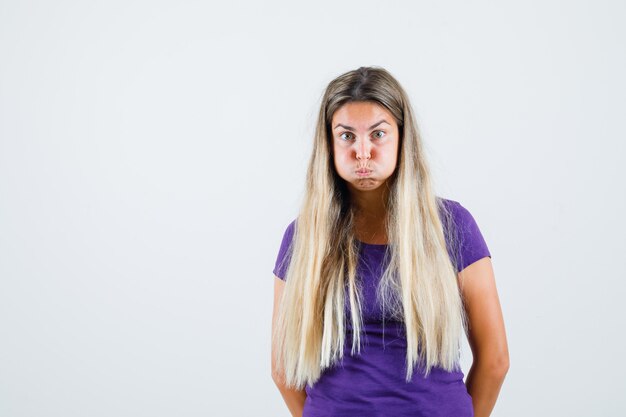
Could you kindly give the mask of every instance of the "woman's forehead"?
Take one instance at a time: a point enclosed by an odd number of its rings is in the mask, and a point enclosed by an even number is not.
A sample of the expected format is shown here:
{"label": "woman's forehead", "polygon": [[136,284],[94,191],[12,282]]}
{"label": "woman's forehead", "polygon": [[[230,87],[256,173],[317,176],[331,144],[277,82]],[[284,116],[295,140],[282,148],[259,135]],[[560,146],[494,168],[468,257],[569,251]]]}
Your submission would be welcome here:
{"label": "woman's forehead", "polygon": [[376,123],[383,120],[390,124],[395,121],[392,114],[383,106],[373,101],[352,101],[344,104],[334,112],[331,122],[334,128],[337,123],[343,124],[352,123],[350,126],[358,129],[365,129],[370,127],[372,123]]}

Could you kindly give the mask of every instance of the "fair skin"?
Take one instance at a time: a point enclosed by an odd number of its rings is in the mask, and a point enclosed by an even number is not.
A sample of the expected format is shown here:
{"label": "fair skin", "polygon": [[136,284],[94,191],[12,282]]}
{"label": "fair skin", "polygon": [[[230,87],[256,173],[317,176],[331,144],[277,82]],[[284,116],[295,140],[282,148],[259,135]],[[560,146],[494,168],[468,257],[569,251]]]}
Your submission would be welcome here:
{"label": "fair skin", "polygon": [[[331,123],[333,135],[333,157],[335,170],[346,183],[352,203],[357,209],[355,221],[357,239],[369,243],[387,243],[384,221],[386,214],[385,204],[388,192],[387,181],[396,168],[399,142],[399,129],[393,115],[383,107],[373,102],[349,102],[340,107],[334,114]],[[358,172],[364,169],[368,172]]]}
{"label": "fair skin", "polygon": [[[369,243],[387,243],[384,221],[386,213],[387,181],[396,168],[399,140],[399,129],[392,114],[383,107],[374,102],[351,102],[343,105],[334,114],[331,122],[334,166],[339,176],[345,180],[353,203],[357,209],[355,228],[357,239]],[[496,288],[494,274],[490,257],[485,257],[471,264],[457,275],[469,324],[468,339],[473,356],[473,362],[466,379],[466,387],[472,399],[475,417],[489,417],[494,406],[509,366],[509,357],[503,317]],[[301,417],[307,392],[287,388],[272,362],[272,376],[292,415]],[[273,322],[277,313],[277,308],[285,283],[275,276]]]}

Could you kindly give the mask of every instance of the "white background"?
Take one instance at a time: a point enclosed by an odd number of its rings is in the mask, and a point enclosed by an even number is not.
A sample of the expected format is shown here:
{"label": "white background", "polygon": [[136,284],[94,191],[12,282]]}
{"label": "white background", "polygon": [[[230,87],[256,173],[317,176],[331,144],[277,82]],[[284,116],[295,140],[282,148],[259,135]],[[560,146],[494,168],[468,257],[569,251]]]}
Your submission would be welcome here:
{"label": "white background", "polygon": [[[624,298],[626,110],[625,4],[621,1],[425,2],[311,2],[103,1],[0,1],[0,416],[288,416],[287,410],[270,376],[270,327],[274,262],[285,227],[297,215],[321,95],[330,79],[362,65],[383,65],[405,86],[415,108],[439,195],[461,202],[475,217],[490,248],[507,328],[511,366],[492,416],[626,416],[624,372]],[[472,359],[466,344],[463,358],[465,373]]]}

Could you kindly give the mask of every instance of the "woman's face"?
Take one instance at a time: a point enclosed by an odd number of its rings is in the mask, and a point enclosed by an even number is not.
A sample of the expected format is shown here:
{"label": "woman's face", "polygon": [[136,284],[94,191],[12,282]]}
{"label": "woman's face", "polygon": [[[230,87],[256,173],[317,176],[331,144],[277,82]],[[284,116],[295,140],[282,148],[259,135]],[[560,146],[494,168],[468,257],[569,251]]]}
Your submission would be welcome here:
{"label": "woman's face", "polygon": [[334,158],[334,164],[337,174],[346,181],[348,187],[352,192],[377,190],[393,173],[396,167],[399,142],[399,131],[398,126],[392,114],[384,107],[374,102],[366,101],[349,102],[340,107],[333,115],[331,123]]}

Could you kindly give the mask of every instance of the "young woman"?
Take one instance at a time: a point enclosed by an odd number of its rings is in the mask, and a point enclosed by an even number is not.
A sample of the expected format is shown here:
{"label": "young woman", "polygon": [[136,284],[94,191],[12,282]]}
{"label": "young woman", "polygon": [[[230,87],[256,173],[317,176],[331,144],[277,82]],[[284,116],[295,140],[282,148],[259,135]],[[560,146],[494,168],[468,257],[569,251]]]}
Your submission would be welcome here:
{"label": "young woman", "polygon": [[[471,213],[457,201],[436,197],[411,106],[402,86],[387,71],[378,67],[362,67],[339,76],[329,84],[322,99],[306,181],[306,192],[299,216],[287,226],[275,265],[274,309],[272,328],[272,376],[292,416],[367,416],[489,417],[510,364],[504,325],[491,263],[491,254]],[[465,331],[473,354],[473,363],[464,383],[459,363],[460,336]]]}

